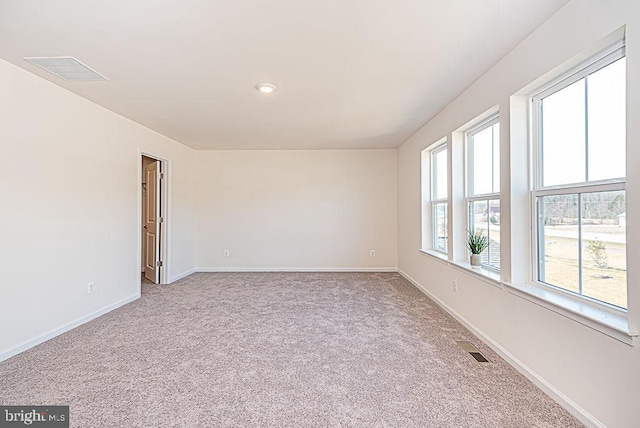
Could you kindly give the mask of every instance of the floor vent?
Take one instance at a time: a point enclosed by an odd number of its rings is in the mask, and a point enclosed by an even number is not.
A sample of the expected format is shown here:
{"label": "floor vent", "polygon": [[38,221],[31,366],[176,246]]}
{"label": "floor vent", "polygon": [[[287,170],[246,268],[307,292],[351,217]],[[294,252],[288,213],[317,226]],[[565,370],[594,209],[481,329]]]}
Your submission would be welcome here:
{"label": "floor vent", "polygon": [[490,362],[477,348],[477,347],[470,342],[466,341],[455,341],[463,350],[467,352],[478,362]]}
{"label": "floor vent", "polygon": [[470,352],[470,355],[476,359],[476,361],[481,362],[488,362],[488,360],[479,352]]}

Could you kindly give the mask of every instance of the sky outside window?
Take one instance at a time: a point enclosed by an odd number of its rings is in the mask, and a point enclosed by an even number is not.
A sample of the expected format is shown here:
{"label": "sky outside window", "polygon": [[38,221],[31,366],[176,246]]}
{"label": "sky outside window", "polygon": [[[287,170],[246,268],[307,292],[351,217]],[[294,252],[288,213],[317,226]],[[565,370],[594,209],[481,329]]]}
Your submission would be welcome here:
{"label": "sky outside window", "polygon": [[444,149],[437,152],[434,156],[435,179],[436,181],[434,188],[434,200],[447,199],[447,149]]}
{"label": "sky outside window", "polygon": [[472,195],[479,195],[493,193],[498,193],[500,190],[500,145],[499,122],[474,134],[472,138],[472,148],[473,158],[471,161],[473,166],[472,187]]}
{"label": "sky outside window", "polygon": [[625,150],[626,134],[625,99],[626,59],[621,59],[556,92],[541,101],[542,136],[542,159],[543,165],[542,176],[543,186],[552,186],[625,177]]}

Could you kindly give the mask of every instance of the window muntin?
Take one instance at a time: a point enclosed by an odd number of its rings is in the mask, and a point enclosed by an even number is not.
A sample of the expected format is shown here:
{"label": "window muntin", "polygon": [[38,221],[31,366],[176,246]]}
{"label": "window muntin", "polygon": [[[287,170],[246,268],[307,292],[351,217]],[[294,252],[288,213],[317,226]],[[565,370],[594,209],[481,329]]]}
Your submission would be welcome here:
{"label": "window muntin", "polygon": [[627,308],[625,187],[626,113],[625,109],[626,79],[624,48],[620,48],[577,72],[533,98],[537,156],[535,185],[533,191],[535,224],[537,233],[536,278],[538,282],[621,308]]}
{"label": "window muntin", "polygon": [[472,230],[481,230],[489,238],[489,246],[481,255],[482,264],[486,267],[495,270],[500,270],[500,138],[499,116],[494,116],[475,127],[466,133],[467,166],[467,198],[468,220],[467,229]]}
{"label": "window muntin", "polygon": [[446,142],[431,150],[431,198],[432,230],[432,249],[447,254],[448,248],[448,152]]}

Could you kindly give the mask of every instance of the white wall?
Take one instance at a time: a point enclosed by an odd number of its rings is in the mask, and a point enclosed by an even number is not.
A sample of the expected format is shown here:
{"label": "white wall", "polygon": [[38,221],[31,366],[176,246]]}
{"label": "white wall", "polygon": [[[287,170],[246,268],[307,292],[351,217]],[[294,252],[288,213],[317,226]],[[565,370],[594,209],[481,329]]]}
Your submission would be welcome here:
{"label": "white wall", "polygon": [[[274,151],[205,151],[197,153],[197,204],[198,209],[197,266],[204,269],[304,269],[395,268],[397,253],[397,150],[314,150],[300,151],[278,150]],[[371,248],[376,250],[375,258],[368,255]],[[224,257],[224,249],[230,250],[230,257]]]}
{"label": "white wall", "polygon": [[[194,195],[191,164],[193,156],[192,150],[12,65],[0,59],[0,142],[1,146],[0,189],[1,200],[0,219],[0,327],[0,359],[31,345],[48,334],[109,307],[135,297],[139,291],[139,190],[140,150],[170,160],[171,190],[170,235],[172,250],[169,260],[169,276],[174,277],[195,267]],[[87,295],[87,284],[95,281],[95,293]]]}
{"label": "white wall", "polygon": [[[583,420],[612,427],[640,427],[638,408],[640,400],[640,346],[632,347],[576,322],[491,285],[418,251],[421,245],[420,151],[495,105],[500,107],[503,135],[509,135],[509,97],[550,70],[592,46],[625,24],[627,32],[628,124],[627,213],[636,219],[640,214],[640,124],[640,114],[640,2],[633,0],[574,0],[550,19],[506,57],[429,122],[399,149],[399,269],[425,288],[445,305],[530,369],[577,410],[582,409]],[[640,267],[635,261],[640,260],[640,246],[631,244],[628,249],[629,307],[630,327],[637,329],[640,310]],[[502,179],[503,205],[501,220],[503,227],[522,230],[524,219],[510,218],[509,177],[505,172]],[[520,274],[510,270],[522,265],[523,260],[510,260],[511,241],[500,242],[507,256],[502,259],[507,280]],[[634,243],[640,241],[640,225],[628,222],[628,242]],[[510,170],[509,147],[504,147],[502,164],[503,171]],[[458,293],[452,293],[452,280],[458,280]]]}

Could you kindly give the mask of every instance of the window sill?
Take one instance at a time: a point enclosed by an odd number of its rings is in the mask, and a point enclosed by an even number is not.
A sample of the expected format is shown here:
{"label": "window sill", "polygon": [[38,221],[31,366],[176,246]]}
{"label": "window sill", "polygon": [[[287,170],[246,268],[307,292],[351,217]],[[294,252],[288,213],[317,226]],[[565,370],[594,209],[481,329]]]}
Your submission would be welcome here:
{"label": "window sill", "polygon": [[621,311],[611,310],[574,297],[552,289],[534,284],[512,284],[504,282],[510,293],[564,316],[631,346],[635,346],[635,339],[638,335],[638,331],[630,331],[626,314]]}
{"label": "window sill", "polygon": [[500,274],[494,271],[485,268],[477,269],[473,269],[469,263],[465,262],[449,261],[446,254],[432,250],[418,249],[421,253],[432,258],[441,263],[445,264],[483,281],[498,288],[502,289],[503,285],[500,279]]}
{"label": "window sill", "polygon": [[451,261],[450,263],[454,268],[479,279],[487,283],[500,289],[502,289],[503,285],[501,281],[499,273],[485,268],[475,269],[471,267],[470,263],[465,262]]}
{"label": "window sill", "polygon": [[423,254],[428,256],[440,262],[448,265],[449,263],[448,259],[446,254],[434,250],[426,249],[419,249],[419,251]]}

